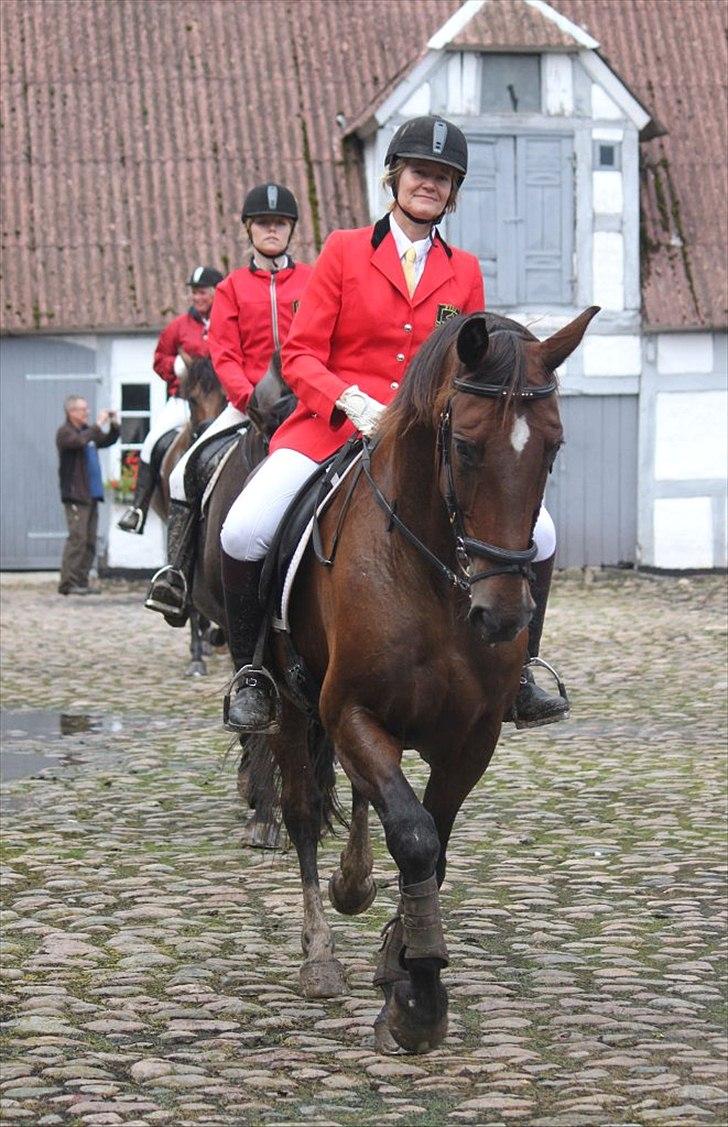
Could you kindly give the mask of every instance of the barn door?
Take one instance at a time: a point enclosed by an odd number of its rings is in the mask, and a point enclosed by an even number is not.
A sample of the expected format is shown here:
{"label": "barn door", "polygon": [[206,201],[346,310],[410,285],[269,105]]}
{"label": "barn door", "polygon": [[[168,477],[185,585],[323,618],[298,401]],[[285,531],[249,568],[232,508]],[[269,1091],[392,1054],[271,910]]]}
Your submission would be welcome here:
{"label": "barn door", "polygon": [[0,412],[2,416],[4,438],[0,452],[0,504],[2,509],[1,568],[14,570],[55,569],[59,567],[67,531],[60,496],[55,435],[64,418],[63,400],[69,394],[81,394],[89,403],[91,418],[96,418],[98,380],[94,373],[95,353],[89,349],[59,341],[24,339],[3,341],[2,376],[0,383]]}

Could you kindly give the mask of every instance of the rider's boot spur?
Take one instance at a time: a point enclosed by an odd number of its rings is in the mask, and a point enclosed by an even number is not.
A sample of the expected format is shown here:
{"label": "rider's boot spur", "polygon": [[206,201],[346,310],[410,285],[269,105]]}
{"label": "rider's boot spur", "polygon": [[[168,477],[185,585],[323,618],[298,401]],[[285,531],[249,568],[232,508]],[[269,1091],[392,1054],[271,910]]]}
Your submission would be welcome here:
{"label": "rider's boot spur", "polygon": [[150,502],[156,483],[156,477],[148,463],[140,460],[138,464],[137,478],[132,505],[121,517],[116,526],[124,531],[141,535],[144,531]]}
{"label": "rider's boot spur", "polygon": [[168,527],[167,555],[170,563],[162,568],[153,576],[145,603],[146,608],[163,614],[168,624],[174,627],[183,627],[189,618],[189,600],[196,545],[197,509],[186,502],[171,500]]}
{"label": "rider's boot spur", "polygon": [[269,733],[277,730],[278,695],[274,680],[264,667],[255,668],[252,664],[265,614],[259,598],[259,586],[264,561],[239,561],[222,551],[222,572],[228,643],[236,672],[224,702],[224,724],[227,729],[242,734]]}
{"label": "rider's boot spur", "polygon": [[[564,685],[555,670],[538,657],[555,557],[551,555],[549,559],[532,564],[533,576],[531,583],[531,593],[536,605],[529,625],[528,660],[522,669],[519,688],[511,713],[506,719],[512,719],[518,729],[540,726],[567,719],[569,715],[569,702]],[[554,676],[559,691],[558,695],[550,695],[536,683],[531,668],[535,665],[543,667]]]}

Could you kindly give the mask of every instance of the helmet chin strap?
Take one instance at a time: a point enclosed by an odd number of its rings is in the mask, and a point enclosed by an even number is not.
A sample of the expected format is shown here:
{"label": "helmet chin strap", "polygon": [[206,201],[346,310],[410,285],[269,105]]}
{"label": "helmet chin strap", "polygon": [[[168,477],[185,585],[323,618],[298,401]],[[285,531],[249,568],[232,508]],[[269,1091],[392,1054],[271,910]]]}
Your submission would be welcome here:
{"label": "helmet chin strap", "polygon": [[413,223],[419,226],[428,226],[431,231],[441,221],[446,213],[444,209],[437,217],[432,220],[423,221],[405,209],[399,201],[396,194],[393,192],[395,202],[402,213]]}

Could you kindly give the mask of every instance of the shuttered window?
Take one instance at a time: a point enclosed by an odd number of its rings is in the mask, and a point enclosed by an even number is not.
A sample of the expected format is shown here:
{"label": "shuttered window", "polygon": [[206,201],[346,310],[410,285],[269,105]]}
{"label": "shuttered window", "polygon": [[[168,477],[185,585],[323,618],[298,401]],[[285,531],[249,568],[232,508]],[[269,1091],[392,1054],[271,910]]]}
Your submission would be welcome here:
{"label": "shuttered window", "polygon": [[524,304],[546,305],[571,303],[573,296],[572,260],[574,220],[572,142],[570,136],[528,135],[477,138],[469,142],[470,156],[468,176],[462,189],[456,213],[448,219],[447,234],[453,243],[477,255],[484,276],[488,306]]}

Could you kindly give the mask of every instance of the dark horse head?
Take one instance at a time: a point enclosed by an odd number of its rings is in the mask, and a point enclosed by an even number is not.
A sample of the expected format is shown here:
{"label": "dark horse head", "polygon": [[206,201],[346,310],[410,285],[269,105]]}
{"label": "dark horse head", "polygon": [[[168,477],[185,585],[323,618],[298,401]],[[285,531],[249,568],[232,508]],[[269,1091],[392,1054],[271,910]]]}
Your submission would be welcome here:
{"label": "dark horse head", "polygon": [[535,554],[532,537],[549,472],[563,439],[554,372],[577,346],[597,308],[593,306],[546,341],[540,341],[518,323],[487,312],[452,318],[426,341],[415,358],[400,391],[381,427],[382,437],[429,431],[434,455],[433,473],[441,498],[457,569],[469,594],[468,619],[487,643],[511,641],[529,623],[534,607],[528,583],[529,565]]}
{"label": "dark horse head", "polygon": [[187,373],[181,378],[179,396],[189,402],[193,431],[197,431],[201,424],[208,423],[218,416],[225,407],[227,402],[225,392],[221,386],[209,356],[200,356],[193,359]]}

